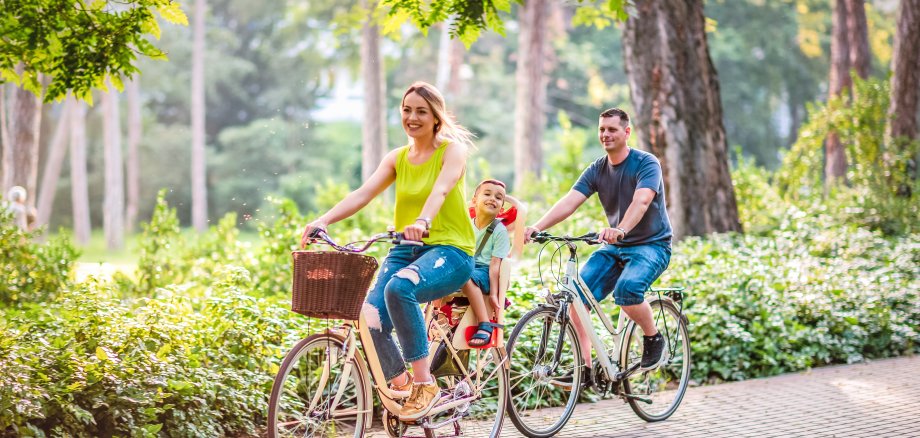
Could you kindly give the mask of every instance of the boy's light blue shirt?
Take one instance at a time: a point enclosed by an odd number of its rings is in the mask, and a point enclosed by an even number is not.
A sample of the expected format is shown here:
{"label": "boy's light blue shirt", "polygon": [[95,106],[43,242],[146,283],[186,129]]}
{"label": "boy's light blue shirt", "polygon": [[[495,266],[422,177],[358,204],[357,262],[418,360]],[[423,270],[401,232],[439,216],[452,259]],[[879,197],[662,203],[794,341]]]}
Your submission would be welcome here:
{"label": "boy's light blue shirt", "polygon": [[[495,228],[491,236],[480,253],[475,259],[475,264],[484,264],[488,265],[493,257],[504,259],[509,255],[511,246],[510,239],[507,229],[502,223],[498,223]],[[488,224],[480,230],[476,225],[475,217],[472,221],[476,240],[476,244],[474,250],[479,248],[480,243],[488,228]]]}

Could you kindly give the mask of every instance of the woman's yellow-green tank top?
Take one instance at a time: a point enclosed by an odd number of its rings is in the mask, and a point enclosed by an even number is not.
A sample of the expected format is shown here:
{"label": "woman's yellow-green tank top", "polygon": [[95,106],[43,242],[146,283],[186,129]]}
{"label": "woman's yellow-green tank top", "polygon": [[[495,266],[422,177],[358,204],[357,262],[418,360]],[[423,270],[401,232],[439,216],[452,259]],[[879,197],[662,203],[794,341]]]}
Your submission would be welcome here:
{"label": "woman's yellow-green tank top", "polygon": [[[426,162],[418,165],[410,163],[407,156],[410,146],[405,146],[398,152],[396,162],[396,178],[395,185],[396,197],[394,221],[396,229],[400,231],[420,217],[421,211],[431,192],[442,167],[443,155],[448,143],[443,142]],[[427,245],[449,245],[457,247],[470,255],[474,254],[475,237],[468,211],[465,195],[465,172],[447,195],[437,215],[433,217],[428,238],[422,239]]]}

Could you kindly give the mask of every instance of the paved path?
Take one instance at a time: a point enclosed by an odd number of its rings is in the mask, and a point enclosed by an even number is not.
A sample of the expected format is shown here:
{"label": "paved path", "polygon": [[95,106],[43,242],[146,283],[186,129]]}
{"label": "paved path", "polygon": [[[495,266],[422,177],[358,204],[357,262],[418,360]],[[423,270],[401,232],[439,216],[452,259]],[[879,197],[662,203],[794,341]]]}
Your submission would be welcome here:
{"label": "paved path", "polygon": [[[678,437],[686,438],[744,437],[920,437],[920,356],[872,361],[862,364],[823,367],[800,373],[689,389],[678,411],[667,421],[656,423],[647,423],[638,418],[627,405],[618,399],[579,405],[570,421],[558,436],[562,438],[591,437]],[[520,437],[510,420],[506,419],[502,437]],[[419,429],[410,429],[411,434],[421,434]],[[386,435],[378,432],[371,435],[377,437]]]}

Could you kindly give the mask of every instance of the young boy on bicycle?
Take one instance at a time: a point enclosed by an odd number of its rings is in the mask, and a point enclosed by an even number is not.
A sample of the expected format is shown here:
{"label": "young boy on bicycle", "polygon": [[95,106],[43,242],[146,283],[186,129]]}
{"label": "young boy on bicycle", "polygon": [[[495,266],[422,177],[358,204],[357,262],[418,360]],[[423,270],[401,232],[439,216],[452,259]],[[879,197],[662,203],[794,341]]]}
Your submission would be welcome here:
{"label": "young boy on bicycle", "polygon": [[475,265],[470,280],[462,287],[462,291],[469,301],[478,322],[477,331],[468,342],[471,347],[478,348],[489,344],[495,328],[501,328],[499,324],[491,323],[490,318],[492,313],[487,309],[483,295],[488,295],[493,309],[498,310],[500,305],[498,293],[499,273],[502,260],[508,256],[511,248],[509,232],[498,217],[507,196],[505,183],[497,180],[487,179],[479,183],[475,190],[472,201],[476,213],[472,219],[476,240]]}

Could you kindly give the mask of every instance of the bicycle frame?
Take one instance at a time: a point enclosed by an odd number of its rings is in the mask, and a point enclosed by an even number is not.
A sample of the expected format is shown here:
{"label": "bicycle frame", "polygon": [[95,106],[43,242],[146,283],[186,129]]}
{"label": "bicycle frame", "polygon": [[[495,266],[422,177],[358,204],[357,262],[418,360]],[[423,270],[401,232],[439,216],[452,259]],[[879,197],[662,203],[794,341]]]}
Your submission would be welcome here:
{"label": "bicycle frame", "polygon": [[[366,322],[363,313],[358,321],[348,321],[343,325],[346,351],[345,363],[342,375],[347,376],[351,373],[353,365],[362,359],[369,368],[372,388],[375,388],[383,406],[391,413],[398,413],[401,408],[394,393],[389,387]],[[429,304],[426,308],[425,315],[426,326],[434,330],[434,340],[442,339],[451,356],[458,364],[463,375],[462,380],[466,382],[472,390],[471,394],[466,397],[439,404],[430,411],[429,416],[443,412],[472,401],[478,398],[484,385],[494,377],[496,372],[506,365],[508,358],[504,356],[496,368],[487,376],[482,376],[469,370],[458,357],[458,351],[453,347],[447,332],[439,324],[431,324],[434,314],[433,306]],[[340,401],[345,389],[345,385],[340,385],[332,401],[329,409],[333,414]],[[331,371],[324,367],[320,382],[320,388],[326,384]],[[364,354],[358,355],[358,340],[360,340],[360,348]],[[318,400],[312,400],[310,408],[314,408]],[[474,370],[479,368],[480,364],[476,364]],[[325,367],[329,366],[328,360]]]}
{"label": "bicycle frame", "polygon": [[[614,339],[613,351],[618,352],[623,342],[623,334],[628,318],[624,312],[620,312],[616,327],[615,328],[605,313],[601,311],[600,305],[594,297],[577,270],[575,255],[575,245],[570,242],[565,242],[570,251],[570,257],[566,264],[564,276],[559,281],[560,289],[566,293],[568,299],[559,305],[560,312],[557,318],[568,317],[566,307],[571,306],[583,328],[587,332],[592,348],[596,351],[599,364],[611,379],[615,378],[620,371],[619,358],[611,359],[607,352],[607,346],[597,333],[588,308],[597,314],[602,324]],[[587,299],[587,308],[583,299]]]}

